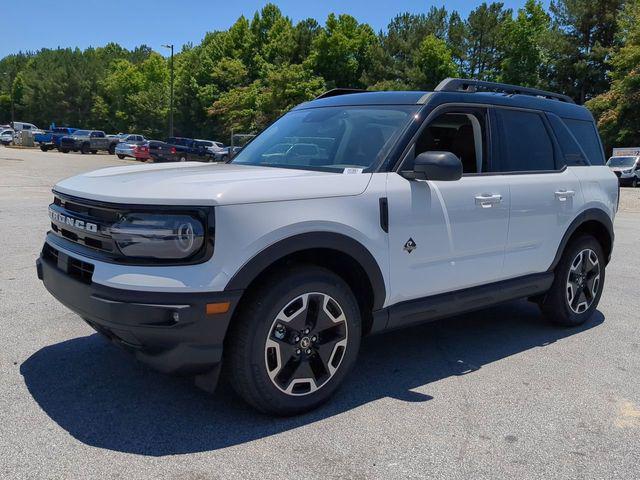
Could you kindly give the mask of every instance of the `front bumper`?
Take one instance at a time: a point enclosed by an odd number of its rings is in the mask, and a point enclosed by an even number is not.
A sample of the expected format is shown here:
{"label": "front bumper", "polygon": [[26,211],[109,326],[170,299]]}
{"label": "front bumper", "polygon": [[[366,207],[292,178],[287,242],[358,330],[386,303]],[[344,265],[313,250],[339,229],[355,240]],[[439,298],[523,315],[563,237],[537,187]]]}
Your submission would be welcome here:
{"label": "front bumper", "polygon": [[[56,260],[42,254],[36,263],[38,275],[49,292],[63,304],[82,317],[92,328],[131,352],[141,361],[162,372],[183,375],[204,375],[216,370],[222,359],[223,342],[229,323],[242,291],[201,293],[151,292],[116,289],[93,283],[90,278],[90,263],[59,252]],[[230,302],[229,310],[223,314],[206,315],[207,304]]]}

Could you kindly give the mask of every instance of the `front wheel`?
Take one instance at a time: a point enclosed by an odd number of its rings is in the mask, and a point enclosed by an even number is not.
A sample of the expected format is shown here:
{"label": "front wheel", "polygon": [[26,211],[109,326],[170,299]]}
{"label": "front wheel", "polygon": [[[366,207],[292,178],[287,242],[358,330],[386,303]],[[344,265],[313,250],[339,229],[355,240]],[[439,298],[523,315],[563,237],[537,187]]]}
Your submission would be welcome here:
{"label": "front wheel", "polygon": [[111,155],[114,155],[115,153],[115,144],[111,144],[108,149],[108,153]]}
{"label": "front wheel", "polygon": [[118,153],[117,157],[122,160],[125,158],[125,155],[119,154]]}
{"label": "front wheel", "polygon": [[182,156],[179,158],[179,162],[184,162],[188,161],[186,159],[186,157]]}
{"label": "front wheel", "polygon": [[47,146],[43,145],[40,145],[40,147],[41,151],[45,152],[49,151],[48,150]]}
{"label": "front wheel", "polygon": [[269,286],[255,290],[245,302],[229,333],[226,362],[235,391],[251,405],[264,412],[279,415],[294,415],[310,410],[327,401],[338,388],[355,363],[361,339],[361,317],[357,303],[349,286],[339,277],[330,271],[314,266],[308,266],[275,276],[262,284]]}
{"label": "front wheel", "polygon": [[83,143],[80,150],[82,154],[88,154],[90,150],[90,149],[89,145],[85,143],[84,145]]}
{"label": "front wheel", "polygon": [[605,281],[605,266],[606,260],[600,243],[591,235],[583,235],[572,241],[567,247],[555,271],[555,278],[551,288],[541,303],[541,307],[545,316],[553,322],[565,326],[577,326],[582,324],[591,317],[599,302]]}
{"label": "front wheel", "polygon": [[637,188],[639,183],[638,178],[639,177],[634,177],[632,181],[632,187]]}

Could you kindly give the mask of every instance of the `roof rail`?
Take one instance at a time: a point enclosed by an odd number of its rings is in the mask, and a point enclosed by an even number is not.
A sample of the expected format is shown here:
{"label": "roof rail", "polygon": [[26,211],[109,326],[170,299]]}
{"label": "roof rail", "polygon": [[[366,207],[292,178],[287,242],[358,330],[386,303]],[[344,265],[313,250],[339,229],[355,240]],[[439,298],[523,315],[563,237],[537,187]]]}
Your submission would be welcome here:
{"label": "roof rail", "polygon": [[476,80],[469,79],[447,78],[441,82],[435,89],[435,91],[450,92],[461,92],[474,93],[481,90],[492,92],[500,92],[510,94],[526,95],[558,100],[563,102],[575,104],[575,101],[569,96],[532,88],[500,83]]}
{"label": "roof rail", "polygon": [[315,100],[332,97],[342,95],[348,94],[361,93],[366,92],[366,90],[351,88],[334,88],[316,97]]}

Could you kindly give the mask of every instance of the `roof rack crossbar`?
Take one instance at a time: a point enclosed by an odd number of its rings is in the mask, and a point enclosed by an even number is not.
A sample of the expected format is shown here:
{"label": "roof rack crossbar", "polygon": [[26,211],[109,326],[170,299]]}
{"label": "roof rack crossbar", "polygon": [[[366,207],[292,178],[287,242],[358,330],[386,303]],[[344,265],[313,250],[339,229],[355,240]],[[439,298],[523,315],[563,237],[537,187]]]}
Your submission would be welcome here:
{"label": "roof rack crossbar", "polygon": [[366,92],[366,90],[351,88],[335,88],[330,90],[323,93],[315,98],[315,100],[332,97],[342,95],[348,94],[361,93]]}
{"label": "roof rack crossbar", "polygon": [[461,92],[474,93],[480,90],[513,94],[526,95],[558,100],[563,102],[575,104],[575,101],[569,96],[533,88],[493,82],[468,79],[452,78],[447,78],[441,82],[435,89],[435,91],[448,92]]}

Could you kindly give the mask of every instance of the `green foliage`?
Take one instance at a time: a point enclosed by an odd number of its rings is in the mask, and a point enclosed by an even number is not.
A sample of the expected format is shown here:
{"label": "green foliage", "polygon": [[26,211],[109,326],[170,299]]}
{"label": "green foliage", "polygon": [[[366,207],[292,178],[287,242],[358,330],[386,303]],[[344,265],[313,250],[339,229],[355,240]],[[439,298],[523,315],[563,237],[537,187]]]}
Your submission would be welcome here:
{"label": "green foliage", "polygon": [[323,77],[330,87],[365,87],[361,80],[363,74],[371,65],[371,51],[376,42],[376,37],[371,27],[365,24],[359,24],[356,19],[348,15],[341,15],[337,17],[331,13],[327,20],[325,28],[317,35],[312,44],[312,49],[306,64],[311,67],[315,74]]}
{"label": "green foliage", "polygon": [[640,0],[628,1],[618,22],[620,29],[617,37],[622,47],[614,53],[611,59],[612,69],[611,73],[612,81],[611,89],[587,102],[587,106],[591,109],[598,120],[599,129],[608,154],[613,146],[635,146],[640,145],[640,116],[638,112],[640,108]]}
{"label": "green foliage", "polygon": [[[597,115],[607,143],[640,142],[640,124],[636,119],[640,54],[638,0],[553,0],[547,12],[540,0],[529,0],[515,14],[499,2],[482,2],[465,18],[443,7],[431,7],[423,13],[402,13],[393,18],[386,29],[376,34],[371,27],[348,15],[329,15],[323,25],[311,18],[295,23],[274,4],[268,4],[249,18],[242,16],[227,30],[209,32],[198,45],[185,45],[174,57],[174,134],[227,141],[230,132],[245,133],[259,131],[291,107],[333,87],[353,87],[373,90],[432,89],[447,76],[460,76],[540,87],[571,95],[579,102],[591,99],[587,104]],[[0,123],[10,121],[12,108],[17,120],[31,121],[45,128],[51,123],[102,129],[112,132],[136,131],[155,138],[165,137],[168,127],[170,62],[144,44],[130,51],[112,42],[100,48],[41,50],[34,53],[10,55],[0,60]]]}
{"label": "green foliage", "polygon": [[550,18],[539,1],[533,0],[528,0],[523,8],[519,10],[515,19],[506,21],[503,27],[502,41],[503,45],[503,55],[501,63],[501,71],[499,78],[502,82],[515,84],[524,86],[537,87],[541,85],[541,67],[544,57],[544,38],[549,30]]}
{"label": "green foliage", "polygon": [[454,77],[458,75],[458,68],[453,60],[451,51],[444,40],[437,38],[434,34],[429,34],[421,43],[415,57],[414,63],[415,67],[410,71],[410,77],[413,85],[422,90],[433,90],[438,83],[443,79],[449,77]]}

